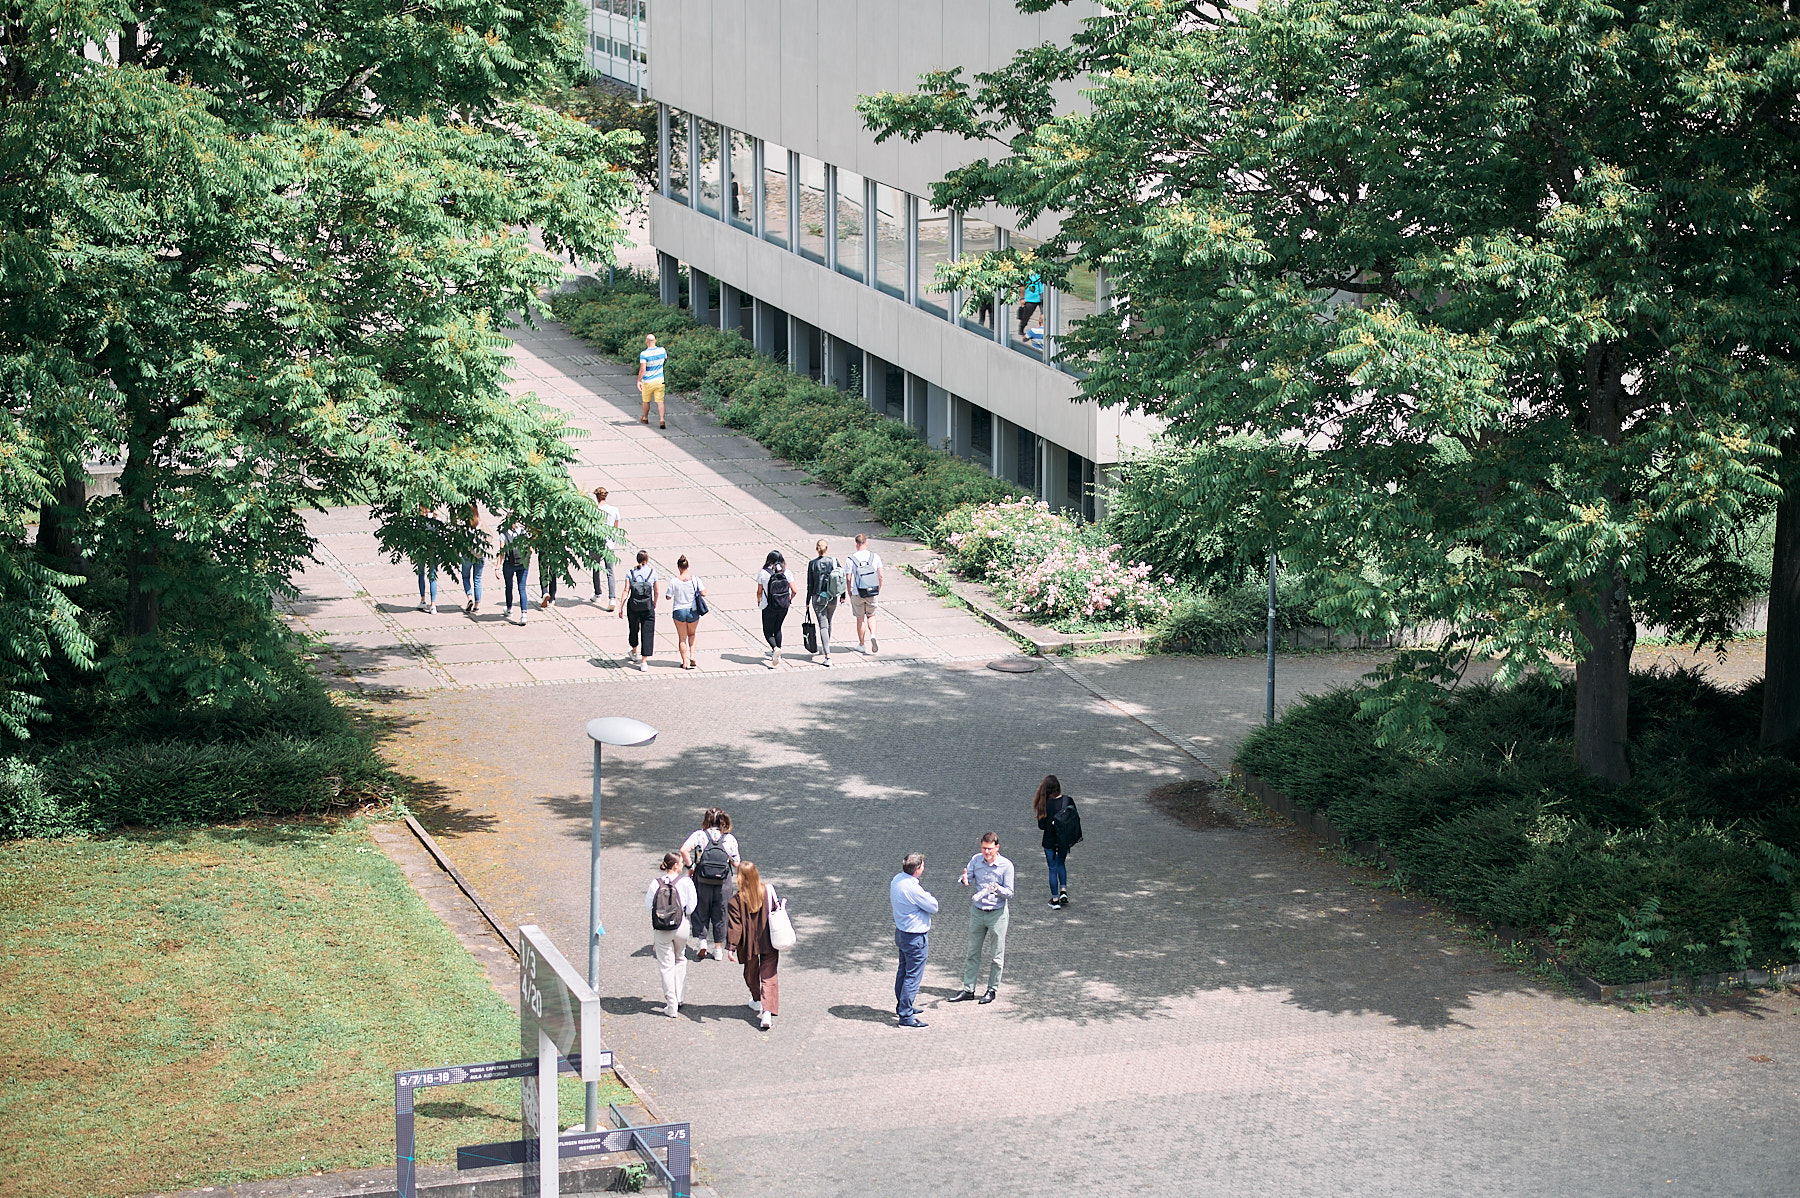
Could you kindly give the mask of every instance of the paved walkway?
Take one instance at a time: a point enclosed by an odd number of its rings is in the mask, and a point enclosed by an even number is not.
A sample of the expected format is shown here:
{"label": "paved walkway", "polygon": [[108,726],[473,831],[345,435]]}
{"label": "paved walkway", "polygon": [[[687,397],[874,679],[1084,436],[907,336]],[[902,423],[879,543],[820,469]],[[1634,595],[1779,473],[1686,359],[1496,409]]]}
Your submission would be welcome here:
{"label": "paved walkway", "polygon": [[[819,537],[831,539],[834,553],[849,553],[855,533],[868,533],[886,561],[897,562],[919,547],[893,538],[866,513],[685,401],[670,401],[668,430],[640,424],[633,372],[606,361],[558,327],[519,333],[514,390],[534,392],[583,429],[574,479],[585,490],[605,484],[621,514],[630,560],[638,548],[648,549],[661,575],[672,577],[675,559],[684,553],[707,588],[713,614],[703,620],[698,640],[701,672],[760,670],[764,650],[753,579],[770,549],[781,549],[798,578]],[[561,586],[554,608],[538,610],[539,579],[531,578],[533,608],[523,628],[503,620],[504,591],[496,560],[489,560],[481,612],[464,615],[460,579],[438,578],[438,612],[419,612],[417,579],[410,565],[383,558],[365,509],[340,509],[312,518],[324,559],[301,576],[295,622],[323,644],[325,673],[342,686],[416,691],[618,679],[627,651],[625,622],[594,602],[588,577]],[[1008,640],[964,611],[947,608],[899,569],[889,568],[879,602],[880,654],[894,660],[985,660],[1015,651]],[[646,673],[653,677],[680,678],[672,623],[663,602],[657,625],[657,654]],[[855,650],[854,623],[845,610],[838,619],[836,668],[866,664]],[[819,669],[799,654],[800,618],[795,615],[785,631],[793,669]]]}
{"label": "paved walkway", "polygon": [[[1089,660],[1016,677],[982,669],[1007,643],[903,581],[890,581],[890,651],[845,669],[755,669],[746,574],[770,544],[794,549],[865,526],[867,517],[679,404],[668,437],[634,424],[628,380],[563,336],[524,338],[520,378],[590,427],[578,480],[615,486],[632,536],[665,562],[679,549],[697,554],[723,610],[702,632],[705,672],[618,670],[624,639],[596,608],[569,600],[525,628],[414,611],[411,573],[379,561],[362,514],[337,512],[319,522],[333,563],[307,576],[302,622],[328,640],[345,685],[400,687],[390,757],[427,791],[420,817],[507,921],[541,923],[579,961],[586,905],[589,754],[581,726],[595,714],[634,714],[662,730],[655,746],[607,755],[602,989],[608,1042],[663,1104],[693,1121],[704,1174],[728,1198],[861,1194],[1438,1194],[1789,1194],[1794,1188],[1800,995],[1638,1015],[1542,990],[1291,831],[1248,826],[1198,831],[1165,818],[1145,797],[1153,787],[1205,771],[1135,715],[1221,761],[1261,710],[1261,662],[1193,659]],[[682,1018],[662,1017],[642,892],[657,860],[714,803],[732,811],[747,854],[791,901],[802,940],[782,965],[782,1014],[771,1034],[757,1030],[733,966],[694,963]],[[1021,879],[1000,1003],[945,1006],[959,979],[968,909],[954,877],[985,829],[997,829]],[[906,850],[928,854],[926,884],[943,898],[926,979],[928,1030],[892,1027],[892,944],[885,885]],[[1028,795],[1049,770],[1082,800],[1088,838],[1071,859],[1073,907],[1048,910]],[[1281,696],[1349,680],[1368,665],[1352,656],[1283,658]]]}

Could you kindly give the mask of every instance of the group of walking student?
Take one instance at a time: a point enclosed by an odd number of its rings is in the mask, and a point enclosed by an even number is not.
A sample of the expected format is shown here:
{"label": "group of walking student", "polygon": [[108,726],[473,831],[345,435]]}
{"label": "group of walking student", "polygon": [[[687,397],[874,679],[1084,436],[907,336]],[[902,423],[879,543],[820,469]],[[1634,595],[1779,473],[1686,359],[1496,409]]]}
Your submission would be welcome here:
{"label": "group of walking student", "polygon": [[667,1016],[677,1018],[685,997],[689,946],[693,946],[695,960],[720,959],[741,963],[751,1011],[757,1013],[761,1028],[768,1031],[779,1014],[779,953],[793,942],[792,927],[773,885],[762,881],[756,864],[743,860],[729,814],[716,807],[704,811],[700,827],[677,849],[663,855],[660,872],[651,879],[645,894]]}
{"label": "group of walking student", "polygon": [[[781,953],[792,947],[795,935],[784,902],[751,862],[744,860],[728,814],[716,807],[703,812],[701,826],[676,849],[665,853],[645,892],[666,1015],[676,1019],[685,1000],[690,946],[697,961],[724,959],[741,964],[750,1007],[766,1031],[780,1014],[779,964]],[[986,1005],[996,1000],[1002,979],[1011,908],[1017,882],[1015,864],[1002,854],[998,833],[987,831],[958,878],[970,897],[968,941],[961,987],[948,1002]],[[898,1026],[922,1029],[917,997],[928,955],[932,918],[940,909],[939,900],[923,886],[925,855],[914,851],[903,858],[901,871],[889,881],[889,894],[899,959],[894,988]],[[1062,909],[1069,905],[1066,862],[1069,850],[1082,839],[1078,810],[1054,774],[1039,784],[1031,802],[1048,869],[1051,908]],[[980,985],[984,964],[987,976],[985,990]]]}
{"label": "group of walking student", "polygon": [[[525,626],[530,605],[526,591],[533,560],[529,530],[517,520],[510,520],[499,527],[498,568],[504,590],[504,620]],[[461,587],[464,599],[461,611],[472,616],[480,614],[488,559],[486,555],[464,559],[460,564]],[[438,572],[435,566],[415,565],[419,596],[418,610],[435,614],[438,607]],[[591,562],[593,602],[598,604],[604,577],[607,609],[611,611],[616,599],[616,579],[612,562],[602,559]],[[557,599],[557,575],[549,570],[538,556],[539,609],[549,608]],[[617,529],[620,523],[619,509],[609,502],[609,490],[602,485],[591,492],[607,529]],[[471,503],[457,516],[473,528],[481,528],[481,508]],[[515,596],[518,615],[514,618]]]}

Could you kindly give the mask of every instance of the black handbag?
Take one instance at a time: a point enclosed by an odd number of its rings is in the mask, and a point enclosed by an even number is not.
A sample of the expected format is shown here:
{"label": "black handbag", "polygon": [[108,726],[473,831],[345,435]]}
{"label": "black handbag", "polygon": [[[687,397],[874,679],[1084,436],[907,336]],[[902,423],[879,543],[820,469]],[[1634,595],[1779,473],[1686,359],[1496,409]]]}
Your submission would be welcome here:
{"label": "black handbag", "polygon": [[815,654],[819,652],[816,623],[806,620],[802,625],[802,634],[805,651],[809,654]]}
{"label": "black handbag", "polygon": [[710,608],[704,596],[698,588],[696,588],[693,609],[697,617],[709,614]]}

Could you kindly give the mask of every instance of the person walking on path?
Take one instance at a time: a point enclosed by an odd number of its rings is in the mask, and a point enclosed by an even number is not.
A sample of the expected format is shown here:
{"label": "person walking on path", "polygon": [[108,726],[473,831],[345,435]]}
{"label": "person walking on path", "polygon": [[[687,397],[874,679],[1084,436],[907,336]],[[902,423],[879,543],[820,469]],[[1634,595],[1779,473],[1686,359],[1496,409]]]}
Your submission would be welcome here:
{"label": "person walking on path", "polygon": [[517,583],[519,614],[517,624],[525,626],[528,608],[526,590],[531,556],[529,539],[523,526],[515,518],[500,530],[502,549],[502,569],[506,605],[504,618],[511,622],[512,616],[514,584]]}
{"label": "person walking on path", "polygon": [[773,886],[762,882],[756,865],[743,861],[736,870],[737,890],[728,904],[728,958],[743,963],[743,975],[750,997],[749,1008],[759,1013],[761,1029],[768,1030],[779,1013],[778,953],[770,939],[769,914],[778,900]]}
{"label": "person walking on path", "polygon": [[704,811],[700,829],[690,835],[682,846],[682,852],[692,870],[697,899],[691,925],[698,958],[707,956],[709,936],[715,960],[725,955],[728,887],[741,860],[739,841],[731,834],[732,820],[722,809],[714,807]]}
{"label": "person walking on path", "polygon": [[[464,612],[473,615],[478,613],[482,594],[482,584],[485,567],[485,554],[464,559],[461,564],[461,586],[465,597]],[[466,521],[472,529],[480,529],[480,510],[478,504],[470,503]]]}
{"label": "person walking on path", "polygon": [[694,885],[684,872],[684,854],[669,851],[662,859],[661,872],[651,879],[645,895],[645,907],[651,914],[654,953],[658,966],[665,1003],[665,1015],[676,1018],[684,996],[687,966],[686,946],[689,935],[689,916],[695,910],[696,894]]}
{"label": "person walking on path", "polygon": [[793,577],[785,565],[784,557],[779,550],[771,550],[756,578],[758,606],[761,610],[763,635],[771,651],[767,664],[770,669],[779,668],[782,645],[782,626],[787,617],[796,589]]}
{"label": "person walking on path", "polygon": [[556,601],[558,579],[547,563],[544,556],[540,551],[538,558],[540,585],[540,609],[549,609]]}
{"label": "person walking on path", "polygon": [[826,667],[831,666],[831,647],[832,621],[842,596],[846,593],[848,572],[841,561],[829,555],[829,542],[821,538],[816,544],[816,556],[808,564],[806,602],[815,619],[818,651]]}
{"label": "person walking on path", "polygon": [[1054,775],[1048,775],[1041,782],[1034,796],[1033,807],[1038,827],[1043,830],[1042,843],[1048,867],[1050,896],[1049,907],[1062,908],[1069,906],[1066,860],[1070,846],[1064,843],[1058,831],[1057,816],[1067,807],[1073,807],[1073,801],[1063,794],[1059,779]]}
{"label": "person walking on path", "polygon": [[677,637],[678,652],[682,670],[698,669],[694,654],[700,603],[705,594],[704,584],[690,572],[688,558],[684,554],[676,560],[678,575],[667,583],[664,597],[671,602],[671,614]]}
{"label": "person walking on path", "polygon": [[647,424],[650,405],[654,401],[657,408],[659,427],[666,429],[664,410],[665,385],[664,380],[664,367],[667,356],[667,350],[657,345],[656,336],[648,333],[645,338],[646,348],[640,352],[637,381],[641,393],[643,408],[640,423]]}
{"label": "person walking on path", "polygon": [[[620,513],[617,507],[608,503],[609,491],[605,486],[598,486],[593,493],[604,523],[608,530],[607,539],[608,546],[616,555],[617,545],[612,532],[620,527]],[[599,564],[593,566],[593,587],[595,603],[599,600],[602,570],[605,576],[607,600],[604,610],[613,611],[616,603],[616,587],[613,560],[604,558]]]}
{"label": "person walking on path", "polygon": [[856,549],[848,560],[849,588],[851,611],[855,617],[859,646],[865,653],[880,653],[875,628],[876,601],[884,576],[884,568],[880,556],[867,546],[867,535],[859,533],[855,538]]}
{"label": "person walking on path", "polygon": [[658,577],[646,550],[638,550],[636,564],[626,575],[626,601],[619,610],[619,616],[628,622],[629,659],[637,664],[640,670],[646,670],[648,661],[653,655],[655,617]]}
{"label": "person walking on path", "polygon": [[1011,898],[1015,887],[1015,869],[1012,862],[1000,854],[998,833],[990,831],[982,835],[979,852],[970,860],[959,880],[964,887],[972,886],[968,949],[961,991],[948,1001],[965,1002],[975,998],[986,941],[991,937],[993,948],[989,960],[988,987],[978,1002],[982,1005],[994,1002],[1002,974]]}
{"label": "person walking on path", "polygon": [[925,860],[923,854],[914,852],[904,858],[901,872],[890,880],[890,899],[895,926],[895,938],[899,959],[895,982],[896,1009],[899,1026],[923,1028],[929,1025],[917,1018],[917,997],[928,953],[928,939],[931,917],[939,908],[939,901],[923,887],[921,881]]}

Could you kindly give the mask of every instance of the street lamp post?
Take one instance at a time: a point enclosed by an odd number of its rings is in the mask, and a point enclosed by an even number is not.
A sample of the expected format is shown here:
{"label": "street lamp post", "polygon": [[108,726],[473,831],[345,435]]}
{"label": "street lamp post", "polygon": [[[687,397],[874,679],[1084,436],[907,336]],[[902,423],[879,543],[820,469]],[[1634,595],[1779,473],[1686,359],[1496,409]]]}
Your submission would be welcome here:
{"label": "street lamp post", "polygon": [[1277,555],[1272,551],[1269,557],[1267,625],[1267,678],[1265,723],[1271,726],[1275,717],[1276,630],[1277,610],[1276,583]]}
{"label": "street lamp post", "polygon": [[[642,722],[628,717],[608,716],[589,720],[585,732],[593,743],[593,772],[590,843],[590,888],[588,964],[587,980],[590,988],[598,990],[599,942],[604,932],[600,916],[600,863],[602,788],[601,782],[602,746],[628,747],[647,745],[656,740],[657,730]],[[585,1088],[585,1125],[588,1132],[598,1131],[598,1082],[589,1081]]]}

